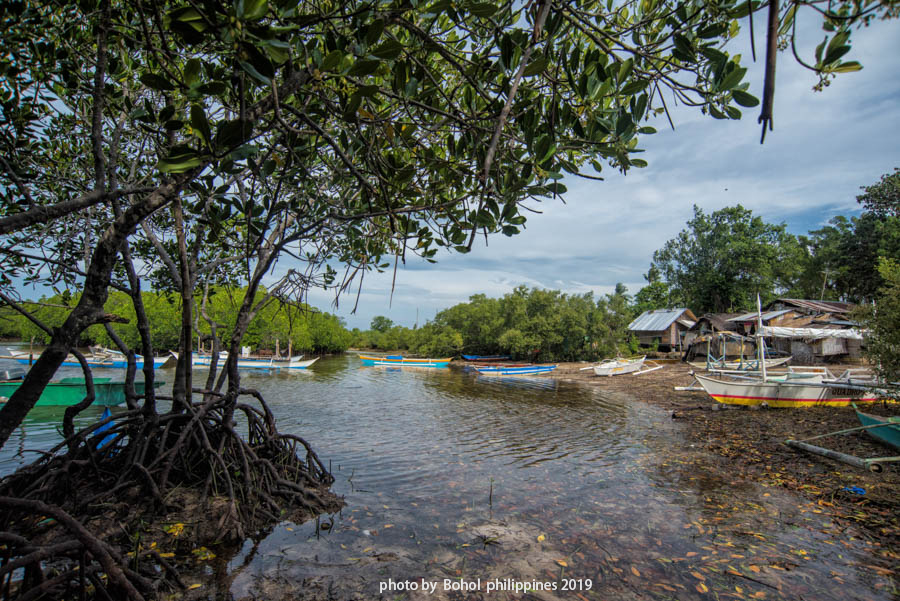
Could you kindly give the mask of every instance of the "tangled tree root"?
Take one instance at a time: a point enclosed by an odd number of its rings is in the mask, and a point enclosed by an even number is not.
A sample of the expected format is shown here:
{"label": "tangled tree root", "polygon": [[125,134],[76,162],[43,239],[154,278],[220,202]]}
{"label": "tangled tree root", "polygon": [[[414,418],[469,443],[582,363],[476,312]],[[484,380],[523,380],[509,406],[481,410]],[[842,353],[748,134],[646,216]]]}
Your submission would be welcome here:
{"label": "tangled tree root", "polygon": [[[145,416],[140,410],[127,411],[81,431],[33,463],[0,481],[0,597],[5,600],[28,601],[38,599],[147,599],[185,586],[177,570],[178,555],[196,544],[237,542],[275,522],[287,519],[298,521],[339,509],[343,502],[328,490],[334,479],[303,438],[277,432],[275,421],[264,400],[255,390],[240,390],[240,395],[253,397],[255,404],[239,403],[237,399],[203,391],[205,400],[180,413]],[[161,528],[147,530],[147,524],[175,523],[180,528],[168,530],[175,553],[161,553],[162,546],[144,543],[163,532]],[[245,436],[239,433],[230,417],[235,412],[244,419]],[[99,434],[95,430],[110,421],[113,427]],[[187,522],[191,536],[181,536]]]}

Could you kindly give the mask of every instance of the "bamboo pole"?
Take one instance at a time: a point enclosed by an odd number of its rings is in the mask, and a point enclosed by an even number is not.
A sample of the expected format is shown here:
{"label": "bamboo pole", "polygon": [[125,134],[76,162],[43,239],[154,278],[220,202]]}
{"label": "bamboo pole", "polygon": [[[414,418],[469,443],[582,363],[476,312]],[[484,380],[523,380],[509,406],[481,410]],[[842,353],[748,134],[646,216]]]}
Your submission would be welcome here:
{"label": "bamboo pole", "polygon": [[825,448],[799,441],[792,440],[788,440],[784,443],[791,447],[800,449],[815,454],[830,458],[859,468],[878,473],[883,471],[882,462],[893,462],[900,461],[900,457],[890,457],[866,459],[842,453]]}

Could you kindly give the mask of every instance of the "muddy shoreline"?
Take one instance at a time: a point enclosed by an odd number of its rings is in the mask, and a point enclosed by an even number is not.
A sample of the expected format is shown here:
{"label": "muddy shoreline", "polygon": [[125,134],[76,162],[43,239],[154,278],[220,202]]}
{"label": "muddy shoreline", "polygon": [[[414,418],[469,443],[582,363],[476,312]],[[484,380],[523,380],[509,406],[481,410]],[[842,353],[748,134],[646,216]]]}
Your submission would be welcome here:
{"label": "muddy shoreline", "polygon": [[[713,457],[706,467],[713,472],[736,481],[749,481],[768,487],[786,488],[816,503],[834,519],[856,527],[879,549],[878,554],[890,565],[896,566],[900,560],[900,463],[884,464],[883,473],[873,473],[827,458],[794,450],[783,443],[787,438],[799,439],[858,426],[858,421],[852,408],[763,409],[740,407],[725,408],[714,401],[704,391],[675,391],[675,386],[690,386],[693,381],[690,365],[679,361],[660,363],[666,367],[647,374],[598,377],[591,370],[580,371],[587,363],[561,363],[554,373],[558,379],[631,395],[635,400],[670,411],[673,419],[680,423],[695,449],[709,452]],[[860,457],[881,457],[898,455],[896,450],[875,441],[863,433],[829,437],[817,443],[831,449]],[[899,415],[899,405],[878,404],[865,409],[869,413],[883,415]]]}

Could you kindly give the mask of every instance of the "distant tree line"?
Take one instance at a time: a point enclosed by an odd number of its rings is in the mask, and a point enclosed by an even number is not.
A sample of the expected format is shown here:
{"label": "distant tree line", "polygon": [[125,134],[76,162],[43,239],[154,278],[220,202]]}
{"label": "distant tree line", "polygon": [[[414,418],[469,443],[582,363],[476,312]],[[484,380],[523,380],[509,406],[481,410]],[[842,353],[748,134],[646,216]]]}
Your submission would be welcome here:
{"label": "distant tree line", "polygon": [[[315,353],[331,353],[344,351],[350,346],[351,335],[339,318],[306,305],[284,304],[272,299],[250,324],[241,344],[256,349],[274,350],[277,344],[284,353],[290,347],[294,352]],[[246,288],[213,287],[206,291],[206,302],[201,295],[195,299],[198,307],[204,307],[205,316],[198,311],[193,348],[197,350],[197,336],[205,340],[204,344],[208,347],[211,330],[210,320],[214,321],[219,338],[227,342],[231,337],[239,309],[246,293]],[[181,298],[177,295],[147,291],[141,294],[150,325],[153,347],[161,350],[178,348],[181,325]],[[126,345],[132,348],[140,348],[140,340],[133,303],[130,297],[120,292],[112,292],[104,307],[105,312],[127,319],[127,323],[115,323],[110,326]],[[45,344],[49,339],[49,334],[6,306],[0,310],[0,336]],[[65,291],[50,297],[44,297],[34,303],[34,314],[44,323],[54,327],[61,325],[80,296]],[[99,345],[115,348],[112,338],[103,326],[98,325],[85,329],[80,340],[83,345]],[[256,292],[257,302],[265,296],[265,289]]]}
{"label": "distant tree line", "polygon": [[452,356],[462,354],[494,355],[507,354],[518,360],[551,361],[589,360],[637,350],[633,342],[629,347],[626,329],[635,313],[625,286],[618,284],[614,293],[595,298],[592,293],[572,295],[556,291],[521,286],[497,300],[481,294],[471,296],[468,303],[461,303],[440,312],[421,328],[411,329],[395,325],[382,315],[374,318],[368,331],[352,330],[354,346],[384,350],[407,350],[416,354],[431,356]]}

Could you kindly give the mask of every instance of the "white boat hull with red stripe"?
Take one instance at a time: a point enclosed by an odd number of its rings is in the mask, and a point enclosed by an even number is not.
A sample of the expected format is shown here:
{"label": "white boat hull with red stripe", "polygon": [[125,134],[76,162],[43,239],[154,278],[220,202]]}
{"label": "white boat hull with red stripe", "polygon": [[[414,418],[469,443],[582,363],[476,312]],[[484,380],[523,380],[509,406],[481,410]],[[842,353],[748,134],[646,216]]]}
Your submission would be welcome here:
{"label": "white boat hull with red stripe", "polygon": [[726,380],[695,374],[696,379],[707,393],[716,401],[724,404],[747,405],[760,405],[764,403],[771,407],[848,406],[852,401],[858,404],[882,401],[880,397],[862,385],[847,381],[844,385],[838,380],[822,381],[821,377],[812,382],[808,377],[805,381],[777,380],[746,380]]}

